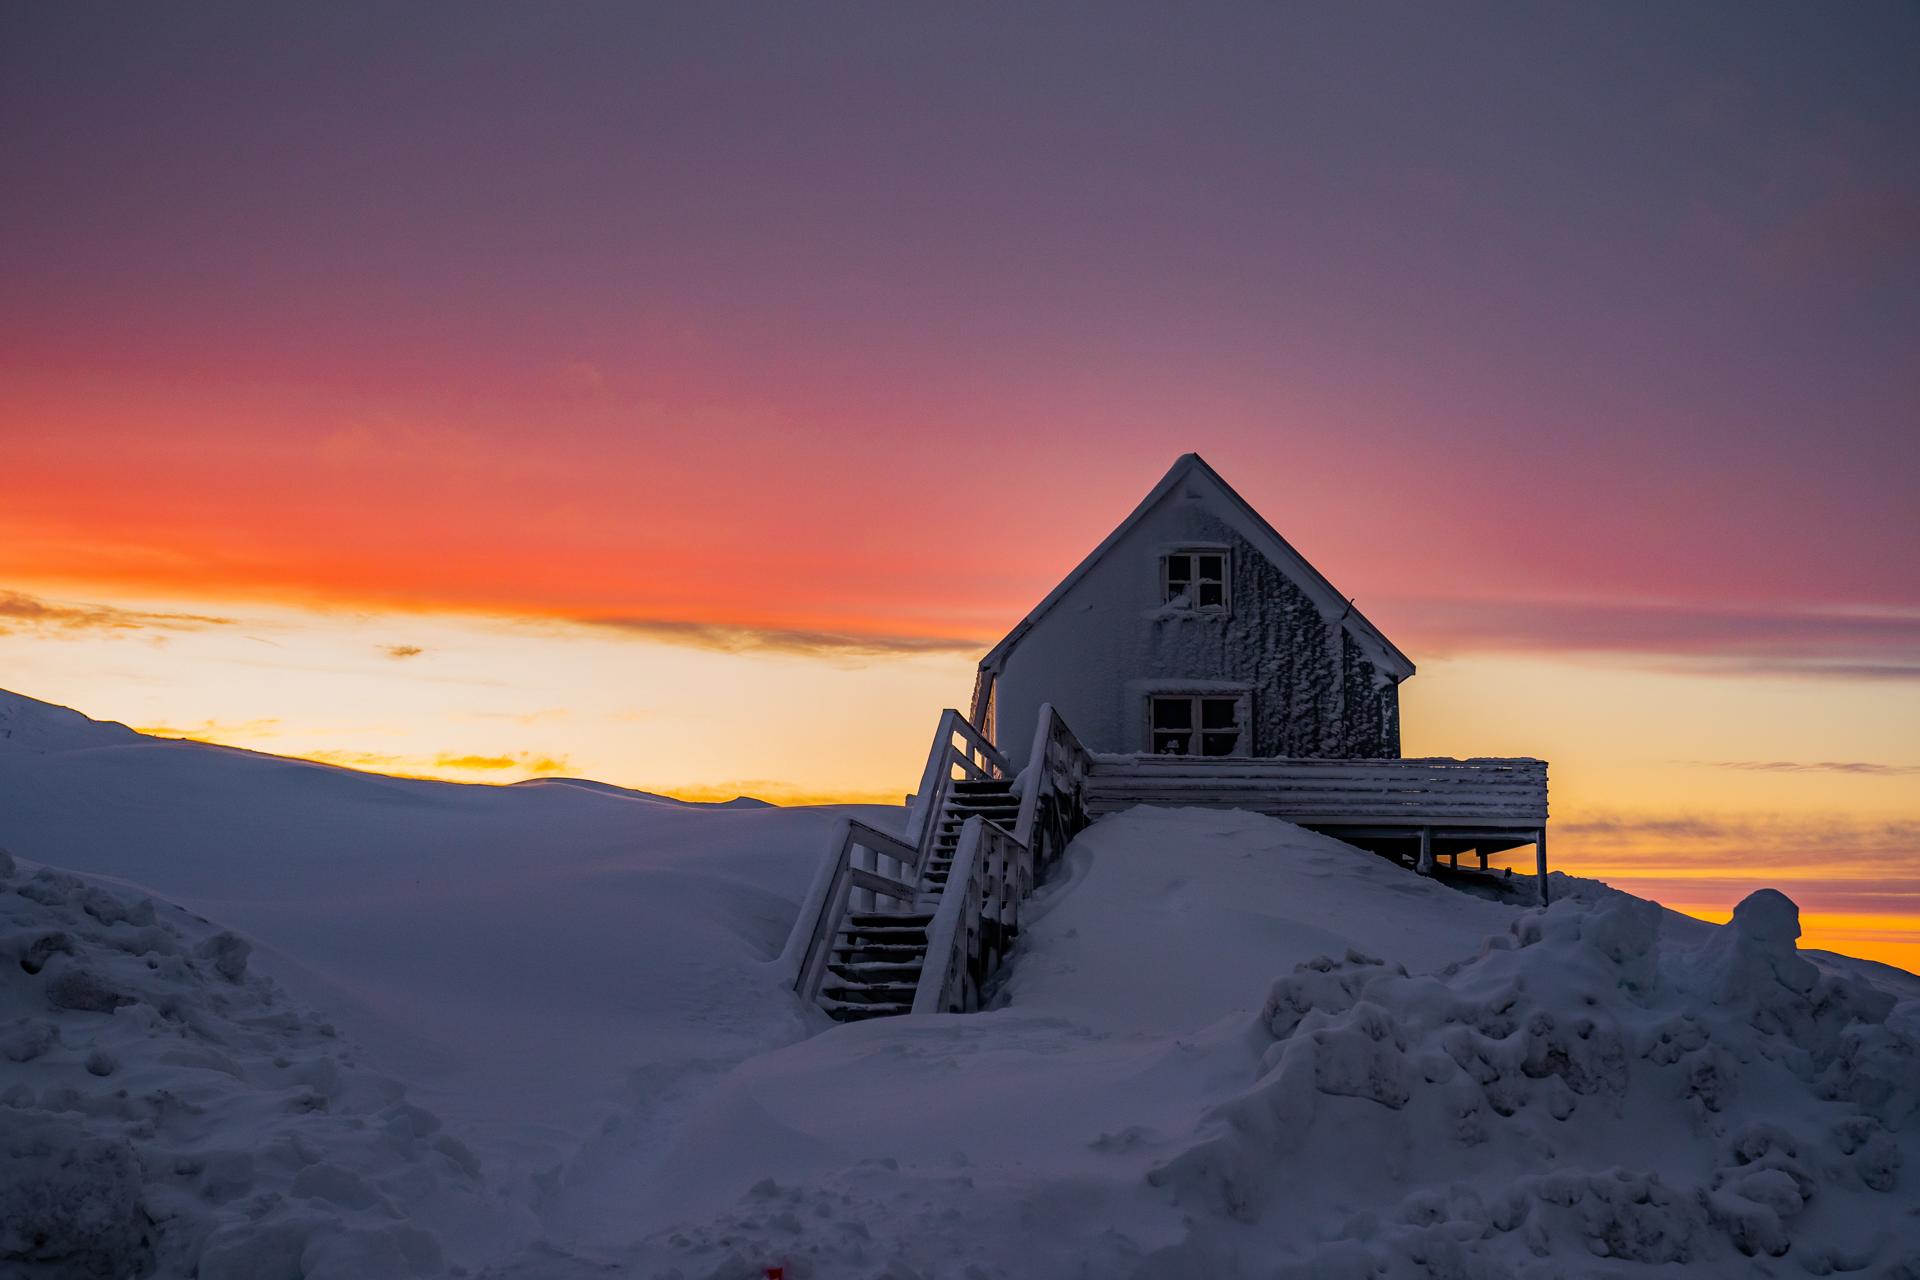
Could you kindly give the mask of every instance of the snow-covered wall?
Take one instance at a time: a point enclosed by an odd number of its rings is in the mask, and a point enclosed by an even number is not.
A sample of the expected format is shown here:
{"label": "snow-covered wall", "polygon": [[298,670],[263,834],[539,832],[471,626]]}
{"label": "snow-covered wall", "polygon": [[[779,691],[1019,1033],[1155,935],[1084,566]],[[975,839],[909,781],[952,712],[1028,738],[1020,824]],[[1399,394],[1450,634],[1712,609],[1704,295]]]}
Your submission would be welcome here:
{"label": "snow-covered wall", "polygon": [[[1253,755],[1328,758],[1389,758],[1399,756],[1398,688],[1343,628],[1206,501],[1174,488],[1125,532],[1007,652],[995,688],[995,740],[1017,764],[1024,763],[1040,704],[1052,701],[1087,748],[1100,752],[1147,751],[1147,698],[1154,692],[1244,692]],[[1230,553],[1230,610],[1222,615],[1168,608],[1162,601],[1161,556],[1193,547],[1223,547]]]}

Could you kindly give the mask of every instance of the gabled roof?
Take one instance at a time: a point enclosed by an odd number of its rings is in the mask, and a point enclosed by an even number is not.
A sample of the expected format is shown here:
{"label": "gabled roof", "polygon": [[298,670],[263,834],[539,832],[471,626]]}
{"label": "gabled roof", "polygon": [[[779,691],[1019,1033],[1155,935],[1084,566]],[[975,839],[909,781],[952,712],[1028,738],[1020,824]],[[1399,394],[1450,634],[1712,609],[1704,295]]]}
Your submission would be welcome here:
{"label": "gabled roof", "polygon": [[1183,483],[1195,479],[1216,489],[1243,537],[1300,587],[1324,613],[1335,617],[1379,668],[1401,681],[1415,673],[1415,665],[1344,597],[1197,453],[1183,454],[1142,502],[1021,621],[980,661],[980,669],[997,672],[1019,640],[1152,509]]}

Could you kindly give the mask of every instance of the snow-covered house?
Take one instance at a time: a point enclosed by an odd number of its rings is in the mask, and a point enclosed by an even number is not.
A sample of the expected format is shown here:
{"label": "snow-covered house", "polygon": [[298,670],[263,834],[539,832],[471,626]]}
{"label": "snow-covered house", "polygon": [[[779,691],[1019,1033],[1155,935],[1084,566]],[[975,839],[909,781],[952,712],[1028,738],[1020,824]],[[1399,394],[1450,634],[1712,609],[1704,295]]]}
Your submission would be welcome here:
{"label": "snow-covered house", "polygon": [[1051,702],[1090,751],[1219,757],[1394,758],[1400,754],[1398,685],[1415,673],[1414,664],[1196,453],[1182,456],[1132,513],[981,661],[970,717],[1019,768],[1040,707]]}
{"label": "snow-covered house", "polygon": [[836,830],[782,957],[797,989],[841,1019],[971,1008],[1020,926],[1020,904],[1079,829],[1107,814],[1141,804],[1236,809],[1269,815],[1406,863],[1421,874],[1486,874],[1491,855],[1530,845],[1536,850],[1532,890],[1546,901],[1547,765],[1536,759],[1401,758],[1398,689],[1415,665],[1195,453],[1182,456],[1142,503],[981,661],[969,714],[943,712],[902,833],[847,819]]}

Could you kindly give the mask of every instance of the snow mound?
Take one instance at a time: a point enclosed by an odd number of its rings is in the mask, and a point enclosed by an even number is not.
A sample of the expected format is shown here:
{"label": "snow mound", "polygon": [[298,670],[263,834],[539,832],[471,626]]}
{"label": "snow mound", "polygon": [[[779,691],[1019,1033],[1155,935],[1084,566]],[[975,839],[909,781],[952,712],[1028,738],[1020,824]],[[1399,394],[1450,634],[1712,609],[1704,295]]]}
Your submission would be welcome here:
{"label": "snow mound", "polygon": [[183,912],[51,869],[27,870],[0,852],[0,1274],[121,1277],[152,1274],[225,1278],[417,1276],[442,1269],[442,1243],[423,1223],[459,1201],[487,1213],[474,1157],[394,1082],[365,1070],[331,1026],[285,1000],[272,982],[249,971],[250,944]]}
{"label": "snow mound", "polygon": [[[1200,1138],[1155,1167],[1148,1179],[1200,1220],[1249,1224],[1233,1251],[1264,1245],[1286,1275],[1564,1275],[1568,1259],[1728,1269],[1789,1253],[1812,1275],[1875,1266],[1920,1275],[1920,1235],[1900,1179],[1903,1161],[1919,1155],[1920,1043],[1887,1021],[1895,999],[1862,979],[1823,973],[1796,953],[1797,909],[1784,895],[1764,889],[1742,902],[1731,923],[1694,948],[1662,947],[1660,908],[1621,894],[1594,905],[1572,901],[1522,915],[1475,958],[1427,977],[1358,953],[1309,961],[1276,982],[1248,1032],[1259,1052],[1257,1081],[1209,1111]],[[1216,1257],[1230,1235],[1201,1230],[1173,1258]],[[1317,1241],[1298,1248],[1302,1224],[1319,1224]]]}

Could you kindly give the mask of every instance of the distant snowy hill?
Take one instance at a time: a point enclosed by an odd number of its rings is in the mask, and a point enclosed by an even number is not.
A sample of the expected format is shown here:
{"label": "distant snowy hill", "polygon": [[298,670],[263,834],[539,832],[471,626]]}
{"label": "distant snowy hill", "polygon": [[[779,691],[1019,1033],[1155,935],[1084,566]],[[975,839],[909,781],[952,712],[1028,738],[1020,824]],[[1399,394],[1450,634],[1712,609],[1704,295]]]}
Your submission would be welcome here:
{"label": "distant snowy hill", "polygon": [[404,781],[139,734],[13,695],[0,695],[0,842],[21,859],[0,881],[0,1115],[0,1275],[36,1255],[53,1275],[150,1263],[154,1275],[204,1276],[758,1277],[777,1263],[792,1277],[1920,1275],[1920,980],[1883,967],[1795,953],[1792,904],[1762,893],[1720,930],[1583,881],[1545,913],[1474,898],[1283,822],[1232,813],[1135,809],[1085,831],[1041,896],[992,1012],[834,1025],[783,990],[771,970],[838,809],[693,806],[576,780],[494,787]]}
{"label": "distant snowy hill", "polygon": [[75,710],[0,690],[0,751],[45,753],[122,744],[142,740],[142,736],[123,724],[94,720]]}
{"label": "distant snowy hill", "polygon": [[523,788],[570,787],[611,795],[675,805],[691,805],[707,808],[721,807],[746,808],[766,807],[768,802],[751,797],[741,796],[724,802],[695,802],[586,779],[554,777],[543,777],[524,780],[510,785]]}

